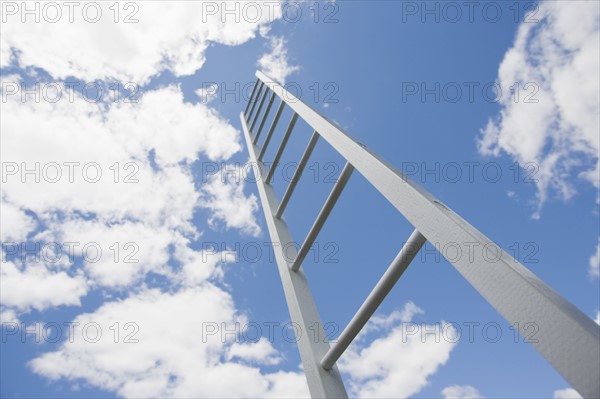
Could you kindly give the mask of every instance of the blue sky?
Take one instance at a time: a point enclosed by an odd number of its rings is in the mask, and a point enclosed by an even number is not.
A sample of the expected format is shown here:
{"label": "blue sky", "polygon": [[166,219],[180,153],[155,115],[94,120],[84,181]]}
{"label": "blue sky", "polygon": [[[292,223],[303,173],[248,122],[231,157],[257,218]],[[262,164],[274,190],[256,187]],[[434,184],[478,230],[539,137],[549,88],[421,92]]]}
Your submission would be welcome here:
{"label": "blue sky", "polygon": [[[291,89],[302,89],[300,98],[429,190],[590,317],[598,320],[599,301],[598,116],[598,5],[590,2],[475,2],[472,16],[462,3],[375,1],[308,2],[283,4],[283,14],[262,12],[260,22],[249,21],[243,5],[223,23],[208,13],[217,2],[134,2],[135,6],[120,4],[119,23],[107,6],[99,23],[93,24],[75,12],[76,24],[50,24],[42,12],[40,22],[21,22],[19,13],[3,2],[2,53],[2,298],[1,393],[3,397],[134,397],[297,396],[307,393],[295,343],[288,338],[289,318],[255,184],[243,168],[248,159],[238,118],[246,103],[235,89],[253,82],[256,69],[262,69]],[[378,317],[340,364],[349,394],[364,397],[575,397],[567,382],[514,330],[428,243],[378,310]],[[355,172],[317,240],[319,255],[303,265],[322,318],[336,335],[345,326],[413,230],[409,223]],[[295,241],[302,241],[343,166],[343,159],[321,140],[284,215]],[[67,82],[112,86],[133,82],[141,94],[138,104],[108,97],[86,102],[77,91],[74,101],[52,102],[42,89],[40,100],[21,98],[22,87],[54,88]],[[66,162],[99,163],[104,178],[97,184],[78,177],[53,184],[42,174],[40,183],[9,168],[35,165]],[[102,260],[92,263],[79,252],[72,261],[63,256],[58,263],[19,257],[23,253],[10,243],[95,243],[103,249]],[[62,324],[70,321],[102,325],[102,338],[91,344],[77,330],[72,343],[66,334],[57,342],[21,335],[22,326]],[[431,336],[394,345],[410,323],[424,331],[452,323],[463,332],[457,343]],[[298,161],[312,130],[299,122],[282,159],[283,165]],[[223,324],[262,327],[262,341],[248,342],[248,334],[224,335]],[[287,185],[280,168],[272,184],[280,196]],[[196,91],[216,83],[216,96],[202,100]],[[385,361],[376,343],[393,345],[392,361]],[[282,133],[279,128],[264,159],[271,160]],[[125,25],[121,19],[133,11],[139,22]],[[137,325],[136,343],[123,343]],[[112,243],[119,242],[119,262],[115,261]],[[123,183],[131,171],[138,183]],[[367,368],[370,364],[383,364],[376,373]],[[216,324],[218,334],[202,336]],[[122,262],[131,253],[137,263]],[[227,164],[234,173],[222,177]],[[281,125],[291,117],[286,109]],[[114,161],[121,173],[115,179]]]}

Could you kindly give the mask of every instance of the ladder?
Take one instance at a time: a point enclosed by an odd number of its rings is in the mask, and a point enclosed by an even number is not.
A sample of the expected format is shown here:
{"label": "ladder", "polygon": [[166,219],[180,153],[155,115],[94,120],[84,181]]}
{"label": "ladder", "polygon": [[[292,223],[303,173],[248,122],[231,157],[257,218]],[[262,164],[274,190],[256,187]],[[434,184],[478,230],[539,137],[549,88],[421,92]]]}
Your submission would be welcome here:
{"label": "ladder", "polygon": [[[355,169],[396,208],[415,228],[403,247],[334,344],[312,339],[306,334],[299,334],[297,342],[310,393],[313,398],[342,398],[347,396],[336,362],[371,317],[427,240],[440,243],[440,248],[449,243],[466,247],[476,244],[483,248],[487,245],[496,244],[428,192],[339,128],[262,72],[256,71],[257,79],[245,109],[239,116],[256,178],[261,203],[272,242],[281,244],[273,248],[291,319],[305,332],[309,326],[320,326],[319,336],[326,336],[301,265]],[[447,259],[464,278],[510,323],[517,326],[522,335],[526,334],[525,327],[531,322],[537,323],[539,330],[533,345],[550,364],[585,398],[600,398],[600,326],[543,282],[505,251],[501,251],[499,258],[491,260],[478,250],[473,256]],[[287,225],[282,216],[314,148],[320,138],[324,140],[346,160],[345,165],[300,248],[294,246]],[[302,119],[314,130],[295,172],[282,198],[278,200],[271,181],[298,118]],[[273,160],[268,169],[263,158],[286,105],[293,111]],[[279,104],[261,145],[259,140],[277,97]]]}

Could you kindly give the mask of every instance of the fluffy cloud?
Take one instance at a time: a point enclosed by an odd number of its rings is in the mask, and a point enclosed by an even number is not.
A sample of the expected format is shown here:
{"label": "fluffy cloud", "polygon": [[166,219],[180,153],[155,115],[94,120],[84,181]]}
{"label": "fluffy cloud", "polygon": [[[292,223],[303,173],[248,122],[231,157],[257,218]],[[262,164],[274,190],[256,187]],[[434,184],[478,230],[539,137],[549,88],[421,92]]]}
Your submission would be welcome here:
{"label": "fluffy cloud", "polygon": [[[249,321],[237,312],[230,294],[210,283],[204,283],[169,294],[155,289],[144,290],[121,301],[107,302],[94,312],[80,315],[72,321],[76,327],[70,339],[63,342],[56,351],[43,354],[29,363],[32,371],[51,380],[63,379],[74,383],[79,380],[124,397],[309,397],[304,374],[300,371],[263,372],[258,366],[279,364],[282,357],[267,339],[262,338],[254,342],[244,342],[232,333]],[[384,317],[379,316],[370,322],[368,333],[376,333],[377,339],[367,344],[365,333],[347,350],[340,364],[353,397],[407,397],[420,391],[427,383],[427,378],[447,361],[454,344],[432,339],[421,340],[420,330],[425,327],[430,335],[433,325],[419,327],[408,336],[401,323],[410,323],[413,316],[423,311],[409,302],[403,310]],[[446,397],[482,398],[471,386],[451,386],[442,392]],[[442,323],[435,328],[452,328]],[[230,380],[235,375],[235,383],[222,384]]]}
{"label": "fluffy cloud", "polygon": [[[26,240],[28,233],[34,230],[36,226],[35,220],[18,207],[5,201],[2,201],[1,208],[2,220],[5,228],[0,229],[0,240],[3,242],[21,242]],[[10,229],[7,229],[6,226],[10,226]]]}
{"label": "fluffy cloud", "polygon": [[[3,144],[0,150],[3,160],[2,239],[23,242],[28,238],[38,243],[57,243],[64,249],[64,243],[75,243],[73,254],[75,259],[65,254],[57,264],[23,262],[20,267],[10,264],[3,265],[3,284],[38,287],[40,292],[62,291],[54,286],[64,283],[65,294],[50,298],[33,298],[31,303],[25,302],[17,288],[2,290],[3,306],[24,311],[62,305],[78,305],[80,297],[88,292],[89,285],[121,289],[139,284],[150,272],[168,277],[185,285],[198,283],[220,275],[216,263],[200,259],[201,252],[191,250],[188,245],[202,235],[192,223],[194,213],[200,205],[200,197],[192,173],[192,164],[200,159],[215,161],[226,160],[241,149],[238,131],[206,105],[184,103],[180,87],[168,86],[145,93],[137,103],[121,102],[90,102],[78,95],[61,97],[60,101],[24,101],[17,95],[5,95],[1,124]],[[256,198],[244,196],[242,182],[233,181],[213,193],[222,195],[211,202],[215,218],[234,218],[226,226],[259,233],[255,220]],[[82,252],[87,244],[100,249],[101,254]],[[172,267],[173,261],[182,263],[181,273],[175,273]],[[244,209],[242,220],[237,212]],[[84,268],[76,266],[80,259]],[[177,248],[171,255],[170,248]]]}
{"label": "fluffy cloud", "polygon": [[207,182],[202,188],[202,194],[201,205],[206,208],[210,209],[213,215],[208,221],[214,226],[219,222],[224,222],[227,228],[237,228],[248,234],[255,236],[259,235],[260,229],[255,219],[254,215],[258,208],[257,199],[254,195],[246,197],[243,192],[243,185],[239,183],[243,180],[244,172],[242,167],[238,165],[225,165],[219,172],[208,177]]}
{"label": "fluffy cloud", "polygon": [[[540,23],[521,23],[513,46],[506,54],[500,66],[498,79],[502,90],[502,111],[497,119],[491,119],[483,130],[478,143],[481,154],[498,156],[503,151],[522,164],[533,162],[538,165],[537,182],[537,209],[533,216],[539,218],[541,209],[550,192],[555,192],[563,199],[568,199],[577,193],[572,180],[586,181],[598,188],[600,183],[598,179],[599,170],[598,155],[600,146],[599,139],[600,86],[598,73],[600,62],[598,58],[600,5],[596,2],[551,1],[539,3]],[[521,91],[518,101],[510,87],[519,84]]]}
{"label": "fluffy cloud", "polygon": [[236,359],[241,359],[256,364],[276,365],[280,363],[282,359],[278,353],[266,338],[262,337],[257,343],[234,343],[229,349],[227,355],[227,360]]}
{"label": "fluffy cloud", "polygon": [[[212,110],[201,104],[192,105],[184,102],[180,87],[170,86],[145,93],[139,103],[111,103],[106,111],[103,104],[89,102],[77,95],[71,102],[66,96],[55,102],[22,102],[18,96],[9,96],[3,106],[4,117],[1,122],[3,137],[2,156],[5,168],[12,167],[11,174],[5,173],[3,198],[16,206],[41,214],[50,211],[93,213],[103,219],[134,218],[155,225],[165,224],[172,227],[185,228],[198,199],[189,165],[202,154],[209,159],[225,159],[240,150],[239,133]],[[24,175],[24,170],[38,167],[38,173]],[[36,143],[26,147],[21,143]],[[153,154],[156,167],[151,160]]]}
{"label": "fluffy cloud", "polygon": [[223,276],[222,264],[235,261],[235,253],[226,251],[222,252],[210,251],[196,251],[190,248],[187,240],[183,239],[176,243],[174,255],[176,261],[181,264],[181,271],[172,277],[175,281],[179,281],[183,286],[190,287],[196,286],[212,278],[220,280]]}
{"label": "fluffy cloud", "polygon": [[[446,363],[455,344],[443,339],[436,342],[435,336],[422,334],[423,331],[442,333],[452,331],[453,327],[443,322],[433,325],[424,325],[411,322],[412,318],[423,311],[409,301],[401,312],[395,312],[386,317],[372,318],[367,326],[367,333],[361,333],[344,354],[339,363],[340,370],[348,377],[351,396],[373,398],[380,397],[385,398],[408,397],[420,391],[428,382],[428,377],[435,373],[439,367]],[[366,337],[373,332],[377,332],[377,338],[367,344]],[[456,336],[454,331],[452,336]]]}
{"label": "fluffy cloud", "polygon": [[203,87],[196,90],[195,89],[195,94],[201,99],[203,103],[208,103],[212,101],[217,98],[219,86],[215,83],[211,83]]}
{"label": "fluffy cloud", "polygon": [[[20,75],[2,76],[2,158],[3,162],[2,241],[77,244],[72,257],[64,255],[58,263],[13,259],[1,263],[2,323],[17,321],[20,314],[62,306],[81,306],[81,299],[93,290],[102,290],[108,299],[116,289],[128,297],[103,304],[95,310],[88,309],[73,320],[79,326],[99,326],[102,332],[97,343],[91,343],[85,330],[74,329],[74,340],[63,341],[55,351],[42,354],[29,363],[32,371],[51,380],[63,379],[76,384],[80,381],[124,397],[271,397],[304,397],[309,395],[303,373],[296,371],[265,372],[262,368],[279,364],[284,358],[269,341],[242,342],[218,335],[203,340],[197,336],[207,322],[230,326],[248,321],[236,310],[231,295],[218,286],[223,275],[222,265],[231,259],[228,253],[205,252],[194,249],[203,236],[204,225],[193,218],[201,206],[209,210],[209,223],[255,235],[261,232],[256,220],[257,198],[244,195],[244,182],[215,176],[206,183],[195,180],[197,162],[225,162],[241,150],[239,131],[206,104],[185,103],[181,87],[172,85],[146,90],[137,102],[112,100],[107,93],[98,101],[88,101],[61,82],[50,84],[63,94],[57,102],[44,97],[46,71],[50,79],[106,80],[99,84],[106,89],[113,80],[137,82],[138,88],[165,70],[179,76],[194,74],[203,64],[205,50],[213,43],[237,45],[268,31],[268,22],[281,17],[278,3],[174,1],[166,2],[118,3],[120,21],[115,24],[113,4],[100,2],[103,17],[95,24],[84,21],[79,13],[84,4],[75,9],[74,24],[65,16],[57,23],[20,21],[21,14],[7,15],[2,27],[0,65],[21,67]],[[42,84],[41,99],[20,97],[21,82],[35,80]],[[82,246],[92,243],[102,250],[100,257],[91,259]],[[47,7],[41,2],[17,3],[16,7]],[[241,20],[220,13],[237,7]],[[123,17],[135,11],[136,23],[123,24]],[[282,43],[275,50],[286,59]],[[157,275],[164,278],[157,284],[150,280]],[[260,5],[258,20],[253,14]]]}
{"label": "fluffy cloud", "polygon": [[590,277],[595,278],[599,278],[600,276],[600,238],[598,244],[596,248],[596,252],[590,257],[589,262],[589,273]]}
{"label": "fluffy cloud", "polygon": [[[153,290],[143,291],[122,301],[105,303],[93,313],[80,315],[73,321],[79,323],[72,338],[64,343],[54,352],[46,353],[30,362],[33,371],[52,380],[65,379],[70,381],[83,380],[92,385],[128,397],[306,397],[308,392],[303,372],[290,372],[262,373],[253,363],[262,359],[277,360],[277,353],[269,341],[242,344],[230,333],[224,335],[225,327],[231,331],[248,321],[236,313],[231,295],[211,284],[204,284],[193,288],[184,289],[172,294]],[[95,344],[88,341],[96,339],[96,329],[91,327],[85,335],[85,326],[97,324],[103,332]],[[118,322],[119,336],[115,335],[114,326]],[[210,333],[214,325],[217,333]]]}
{"label": "fluffy cloud", "polygon": [[571,388],[567,388],[560,390],[556,390],[553,395],[553,399],[579,399],[583,398],[579,394],[578,392]]}
{"label": "fluffy cloud", "polygon": [[106,224],[95,221],[86,221],[79,219],[71,219],[52,224],[51,231],[47,231],[39,237],[48,235],[60,243],[79,243],[73,249],[74,256],[82,258],[87,276],[96,284],[104,287],[121,288],[129,286],[141,279],[149,272],[159,274],[168,275],[170,270],[167,266],[169,259],[168,247],[177,239],[176,234],[163,227],[154,227],[138,222],[131,222]]}
{"label": "fluffy cloud", "polygon": [[445,399],[482,399],[483,397],[476,388],[469,385],[462,386],[458,385],[454,385],[444,388],[441,392]]}
{"label": "fluffy cloud", "polygon": [[[99,79],[113,79],[144,84],[152,77],[167,69],[177,76],[191,75],[205,63],[205,52],[211,43],[230,45],[239,45],[255,37],[260,28],[281,17],[281,9],[278,2],[225,2],[203,1],[133,2],[121,3],[115,8],[111,2],[82,2],[72,10],[72,22],[68,6],[57,3],[62,16],[55,22],[56,10],[34,1],[26,3],[15,2],[16,11],[5,2],[3,13],[0,64],[3,68],[12,63],[17,63],[21,68],[32,67],[42,68],[56,79],[63,79],[72,76],[88,81]],[[26,6],[30,10],[37,10],[39,21],[35,22],[35,15],[23,15]],[[96,5],[100,5],[100,18],[96,23]]]}
{"label": "fluffy cloud", "polygon": [[79,306],[81,297],[88,293],[88,285],[84,277],[80,272],[70,276],[66,271],[51,272],[43,262],[33,262],[25,266],[19,267],[17,262],[3,261],[0,264],[0,291],[2,295],[2,311],[13,316],[4,318],[3,322],[16,318],[15,311],[24,312],[34,309],[41,311],[54,307],[65,305]]}
{"label": "fluffy cloud", "polygon": [[288,76],[299,69],[299,66],[290,65],[288,60],[287,51],[285,46],[286,42],[284,37],[274,36],[270,38],[270,52],[263,54],[258,61],[258,65],[265,74],[280,84],[285,84],[285,81]]}

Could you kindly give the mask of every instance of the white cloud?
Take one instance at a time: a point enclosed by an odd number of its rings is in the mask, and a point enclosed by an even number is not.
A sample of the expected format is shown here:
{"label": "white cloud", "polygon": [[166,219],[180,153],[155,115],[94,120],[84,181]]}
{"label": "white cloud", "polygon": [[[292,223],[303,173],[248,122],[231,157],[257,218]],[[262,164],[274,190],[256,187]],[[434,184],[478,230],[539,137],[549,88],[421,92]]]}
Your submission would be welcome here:
{"label": "white cloud", "polygon": [[[56,102],[21,101],[19,96],[8,96],[3,104],[1,153],[4,165],[10,164],[15,167],[15,174],[3,174],[2,239],[25,240],[39,222],[44,228],[29,239],[41,243],[78,242],[75,254],[80,257],[83,245],[91,243],[101,248],[103,254],[96,262],[84,258],[83,269],[78,269],[66,254],[57,264],[22,265],[20,270],[7,264],[3,269],[7,281],[35,285],[40,292],[50,293],[58,285],[64,284],[64,296],[59,286],[57,297],[33,295],[29,304],[17,288],[8,289],[2,293],[3,305],[20,312],[60,305],[79,305],[79,298],[93,288],[100,286],[122,289],[138,284],[151,272],[168,277],[173,282],[192,285],[220,276],[219,262],[198,260],[203,253],[189,249],[190,242],[200,237],[199,227],[192,224],[194,213],[200,205],[200,195],[192,174],[192,163],[201,160],[226,160],[241,149],[238,131],[206,105],[184,103],[180,87],[168,86],[145,93],[138,103],[91,103],[76,95],[72,100],[66,95]],[[256,198],[244,198],[241,182],[230,181],[223,188],[217,184],[207,188],[217,196],[210,199],[210,206],[216,211],[213,217],[231,221],[228,226],[257,234],[260,230],[254,219]],[[97,164],[102,175],[97,183],[89,180],[97,175],[95,167],[83,173],[84,165]],[[171,261],[181,261],[181,273],[173,270]],[[37,169],[37,173],[22,176],[23,169]],[[58,182],[52,182],[58,169],[60,176]],[[78,163],[71,171],[67,165],[71,162]],[[168,250],[172,247],[177,249],[172,255]],[[57,164],[58,168],[45,168]]]}
{"label": "white cloud", "polygon": [[230,252],[202,251],[198,251],[192,250],[188,245],[188,241],[176,243],[174,256],[176,260],[182,264],[181,271],[176,275],[172,277],[176,280],[179,280],[185,286],[192,287],[203,283],[211,278],[221,279],[223,275],[221,264],[231,262]]}
{"label": "white cloud", "polygon": [[[94,386],[128,397],[307,397],[308,393],[304,375],[298,372],[261,373],[259,368],[247,364],[234,362],[234,357],[252,361],[265,357],[273,359],[276,352],[269,341],[238,344],[232,334],[224,335],[221,325],[233,331],[235,323],[247,323],[246,318],[237,315],[231,296],[214,285],[206,284],[193,288],[185,289],[171,294],[153,290],[141,292],[122,301],[106,303],[93,313],[80,315],[73,321],[79,323],[81,330],[76,329],[72,342],[66,341],[54,352],[46,353],[30,362],[33,371],[52,380],[65,379],[73,382],[82,379]],[[83,335],[83,327],[91,323],[98,323],[104,332],[97,343],[87,342]],[[119,322],[120,334],[115,344],[114,330],[108,328]],[[208,325],[218,327],[217,334],[209,334]],[[125,342],[127,337],[138,342]],[[223,357],[223,353],[229,353],[228,360]]]}
{"label": "white cloud", "polygon": [[[144,290],[124,300],[105,303],[93,313],[79,315],[73,322],[78,323],[72,339],[64,341],[56,351],[43,354],[30,362],[31,370],[51,380],[63,379],[73,383],[82,380],[91,385],[127,397],[309,397],[304,373],[282,371],[271,373],[261,371],[258,365],[277,365],[282,359],[269,340],[262,338],[255,343],[239,341],[231,332],[248,322],[244,316],[237,313],[230,294],[208,282],[192,288],[184,288],[171,294],[154,290]],[[409,302],[402,311],[374,319],[375,328],[371,330],[381,336],[367,345],[362,338],[347,351],[339,367],[348,378],[350,395],[360,397],[405,397],[415,394],[427,384],[427,378],[446,362],[454,344],[428,339],[422,343],[418,334],[402,343],[402,324],[423,311]],[[447,387],[442,394],[461,394],[460,398],[476,397],[474,387]],[[90,337],[83,335],[83,327],[96,322],[104,332],[97,343],[89,343],[90,338],[95,338],[95,328]],[[115,340],[114,323],[118,323],[120,333]],[[441,323],[438,328],[452,328]],[[433,331],[430,324],[427,331]]]}
{"label": "white cloud", "polygon": [[203,103],[208,103],[212,101],[216,98],[217,98],[218,92],[218,85],[215,83],[210,83],[205,86],[198,89],[194,91],[197,96],[201,99]]}
{"label": "white cloud", "polygon": [[227,355],[227,360],[238,359],[247,361],[254,364],[276,365],[281,362],[282,358],[268,340],[263,336],[257,343],[234,343],[229,349]]}
{"label": "white cloud", "polygon": [[[31,239],[41,242],[97,243],[104,253],[98,262],[84,260],[82,269],[67,261],[52,265],[41,263],[17,265],[11,262],[2,262],[2,322],[17,321],[17,314],[64,305],[80,306],[80,299],[97,285],[123,289],[140,282],[150,272],[167,276],[174,286],[179,283],[186,288],[171,294],[148,290],[121,302],[106,303],[94,313],[79,315],[75,321],[82,323],[99,322],[105,335],[97,345],[82,341],[66,342],[59,351],[44,354],[31,363],[35,371],[51,379],[85,380],[89,384],[126,396],[242,396],[307,397],[305,376],[297,371],[262,374],[259,368],[248,364],[274,364],[282,358],[268,342],[238,346],[229,342],[204,343],[196,338],[202,321],[239,321],[230,296],[207,281],[221,275],[222,254],[208,254],[190,249],[191,239],[199,239],[200,233],[190,220],[200,203],[190,165],[203,154],[207,160],[226,159],[239,150],[239,133],[213,111],[200,104],[184,104],[179,87],[166,87],[146,94],[139,104],[111,104],[107,110],[78,98],[72,103],[22,103],[13,99],[2,105],[11,110],[2,118],[3,160],[26,164],[57,162],[98,162],[108,179],[93,184],[79,179],[71,183],[66,177],[57,183],[35,182],[31,175],[25,184],[20,175],[10,176],[2,191],[11,202],[3,202],[3,236],[22,239],[36,226],[23,210],[34,212],[45,228]],[[209,186],[210,200],[219,217],[231,221],[228,226],[258,233],[259,229],[254,219],[257,198],[244,198],[239,182],[229,181],[224,185]],[[145,343],[115,345],[110,327],[117,320],[122,327],[133,318],[141,320],[139,334]],[[136,182],[127,184],[122,181],[131,170],[122,170],[117,183],[109,167],[116,163],[135,162],[139,169],[134,169]],[[222,383],[230,375],[236,375],[236,384]],[[114,242],[119,244],[119,258],[115,261]],[[156,167],[148,158],[152,150]],[[136,262],[124,262],[129,254]],[[4,219],[4,209],[13,214]],[[165,330],[175,330],[174,335],[165,334]],[[124,248],[131,241],[137,247]],[[74,253],[81,256],[81,244]],[[230,361],[220,362],[229,353]],[[23,146],[34,141],[36,146]],[[122,331],[122,340],[128,331]]]}
{"label": "white cloud", "polygon": [[[129,222],[108,225],[97,221],[84,221],[80,219],[63,220],[50,227],[52,234],[47,230],[47,235],[52,236],[58,243],[78,243],[73,252],[75,256],[82,257],[86,274],[92,281],[101,286],[117,288],[127,287],[140,280],[151,271],[157,274],[168,275],[170,270],[167,266],[169,259],[168,246],[175,240],[174,233],[163,227],[154,227],[141,223]],[[82,253],[86,245],[88,249],[87,253]]]}
{"label": "white cloud", "polygon": [[156,160],[159,166],[172,166],[182,161],[191,162],[197,159],[200,152],[212,160],[225,160],[241,149],[238,131],[214,110],[202,104],[183,103],[183,95],[180,87],[171,86],[145,93],[139,105],[122,102],[111,108],[107,116],[108,125],[113,135],[129,152],[146,155],[146,151],[156,150]]}
{"label": "white cloud", "polygon": [[208,221],[214,226],[219,222],[224,222],[227,228],[236,228],[250,235],[257,236],[260,232],[260,228],[256,222],[254,215],[258,208],[257,198],[253,194],[246,196],[243,191],[244,187],[244,169],[238,165],[225,165],[218,173],[208,176],[207,181],[202,188],[202,197],[200,202],[202,206],[211,210],[213,215]]}
{"label": "white cloud", "polygon": [[394,310],[388,315],[375,314],[371,318],[368,324],[362,329],[357,338],[361,338],[369,332],[385,329],[389,329],[399,323],[406,323],[411,322],[416,315],[424,314],[424,311],[412,302],[407,302],[404,306],[402,310]]}
{"label": "white cloud", "polygon": [[[42,354],[30,363],[32,371],[51,380],[64,379],[74,385],[84,383],[127,397],[287,397],[307,397],[308,391],[303,373],[295,371],[264,372],[261,368],[278,364],[284,357],[266,340],[250,343],[221,339],[221,335],[198,339],[204,323],[245,323],[247,318],[236,310],[231,295],[214,283],[223,276],[222,265],[231,259],[228,254],[195,250],[205,226],[193,219],[200,206],[210,210],[209,222],[257,236],[261,231],[254,217],[258,209],[256,197],[243,195],[244,182],[216,177],[206,183],[195,180],[193,165],[199,162],[226,161],[241,149],[239,131],[206,104],[185,103],[181,87],[174,85],[146,91],[138,102],[88,102],[77,93],[71,100],[64,84],[58,84],[64,95],[59,101],[21,101],[20,95],[4,95],[2,107],[2,161],[18,168],[2,187],[2,240],[79,243],[74,261],[67,258],[58,263],[9,261],[1,263],[2,322],[17,321],[20,314],[60,306],[81,306],[81,299],[94,289],[120,290],[129,296],[75,317],[81,327],[96,322],[103,329],[99,343],[87,342],[77,329],[73,341],[63,341],[55,351]],[[202,7],[207,4],[222,8],[226,2],[139,2],[138,24],[116,24],[108,17],[93,25],[76,19],[76,23],[19,23],[19,15],[2,24],[0,64],[42,68],[57,80],[73,76],[81,80],[110,79],[147,83],[151,77],[168,70],[179,76],[192,74],[203,65],[205,50],[212,42],[235,46],[269,30],[268,21],[281,17],[279,7],[269,19],[265,2],[259,22],[237,22],[231,14],[223,24],[219,13],[203,23]],[[96,243],[103,251],[98,262],[80,258],[83,243]],[[94,162],[102,171],[99,182],[91,182],[81,168]],[[287,64],[282,38],[272,62],[285,61],[283,75],[295,69]],[[57,164],[62,175],[56,183],[43,178],[47,166]],[[147,277],[156,274],[166,278],[160,289],[153,288]],[[20,175],[23,167],[36,168],[42,179]],[[19,85],[22,76],[2,76],[2,81]],[[104,16],[113,16],[108,3],[101,3]],[[244,7],[248,2],[230,2],[229,7]],[[139,342],[124,342],[131,332]],[[115,344],[115,322],[119,322],[119,335]],[[67,163],[76,162],[73,176]]]}
{"label": "white cloud", "polygon": [[271,29],[271,26],[269,25],[264,25],[259,28],[259,32],[260,36],[264,38],[268,38],[269,33]]}
{"label": "white cloud", "polygon": [[[17,98],[9,97],[3,105],[2,132],[2,157],[5,164],[14,163],[18,169],[15,175],[6,176],[7,181],[3,186],[3,198],[15,205],[42,215],[49,211],[93,213],[100,219],[118,219],[133,218],[154,225],[164,225],[191,230],[189,222],[198,199],[189,164],[199,158],[201,154],[212,160],[226,159],[241,149],[239,142],[239,132],[205,105],[184,103],[180,87],[171,86],[147,92],[138,103],[114,103],[105,111],[102,104],[89,103],[77,95],[71,103],[66,97],[55,103],[43,102],[22,102]],[[43,178],[44,168],[53,163],[59,164],[60,180],[53,183]],[[42,177],[36,184],[34,175],[22,176],[23,166],[32,169],[37,163]],[[98,168],[102,174],[99,182],[90,182]],[[154,169],[149,158],[154,153],[158,169]],[[75,162],[71,181],[68,162]],[[56,168],[48,168],[48,173],[53,179]],[[85,173],[84,166],[94,166]],[[37,143],[27,147],[22,143]]]}
{"label": "white cloud", "polygon": [[560,390],[556,390],[553,395],[553,399],[582,399],[581,394],[580,396],[578,392],[571,388],[568,388]]}
{"label": "white cloud", "polygon": [[[448,361],[450,353],[456,344],[442,338],[437,343],[435,335],[424,335],[420,331],[437,332],[439,337],[442,331],[450,332],[454,328],[444,322],[426,326],[421,324],[411,323],[410,327],[405,327],[406,323],[410,323],[414,315],[424,312],[409,301],[401,312],[395,312],[387,317],[378,317],[370,320],[368,330],[379,332],[379,337],[367,344],[363,335],[357,338],[344,354],[339,363],[340,370],[348,377],[350,396],[374,398],[378,397],[391,398],[412,396],[428,384],[428,378]],[[453,331],[452,336],[457,336]]]}
{"label": "white cloud", "polygon": [[[278,2],[254,2],[255,7],[245,2],[181,1],[141,2],[120,3],[118,19],[115,23],[115,10],[109,2],[94,2],[101,6],[101,18],[97,23],[87,22],[96,17],[93,7],[83,12],[87,2],[82,2],[73,11],[73,22],[69,22],[69,9],[60,3],[63,16],[55,23],[49,22],[55,15],[53,10],[47,10],[49,18],[44,18],[44,3],[28,2],[27,8],[39,7],[40,20],[37,24],[32,15],[27,16],[26,23],[22,22],[21,2],[17,3],[18,12],[14,15],[5,15],[6,21],[2,23],[0,64],[3,68],[13,62],[11,50],[16,50],[18,65],[23,68],[34,66],[45,70],[57,80],[72,76],[88,81],[99,79],[113,79],[143,84],[151,77],[169,69],[177,76],[191,75],[205,63],[205,52],[211,43],[230,45],[239,45],[255,37],[260,28],[281,17],[281,9]],[[127,16],[138,22],[125,23]],[[226,7],[233,12],[225,15]]]}
{"label": "white cloud", "polygon": [[37,224],[34,219],[27,215],[23,210],[18,207],[3,200],[0,205],[3,224],[4,228],[0,227],[0,240],[5,243],[10,242],[22,242],[26,240],[28,233],[34,230]]}
{"label": "white cloud", "polygon": [[33,309],[41,311],[54,307],[65,305],[79,306],[81,297],[88,293],[88,284],[80,272],[70,276],[66,271],[51,273],[42,261],[29,263],[25,266],[18,267],[17,263],[3,260],[0,264],[0,290],[2,297],[2,306],[7,312],[12,311],[16,318],[16,312],[27,312]]}
{"label": "white cloud", "polygon": [[2,324],[10,324],[19,323],[19,320],[14,310],[2,307],[1,309],[0,307],[0,327],[1,325]]}
{"label": "white cloud", "polygon": [[274,36],[270,38],[270,52],[262,55],[258,62],[260,69],[269,77],[281,84],[285,84],[286,78],[291,74],[299,70],[299,66],[290,65],[288,59],[286,46],[286,42],[283,36]]}
{"label": "white cloud", "polygon": [[595,278],[599,278],[600,276],[600,238],[599,238],[595,253],[590,257],[589,262],[589,273],[590,277]]}
{"label": "white cloud", "polygon": [[479,391],[475,388],[469,385],[459,386],[461,385],[454,385],[444,388],[441,392],[445,399],[482,399],[483,397]]}
{"label": "white cloud", "polygon": [[[506,54],[500,66],[498,79],[503,94],[501,101],[503,108],[497,119],[491,119],[483,130],[478,143],[480,153],[497,156],[503,151],[522,164],[530,162],[537,164],[537,209],[532,217],[539,218],[542,207],[550,192],[556,192],[564,200],[571,198],[577,191],[572,181],[579,179],[600,188],[598,155],[600,147],[599,138],[600,86],[598,73],[600,62],[598,58],[600,5],[596,2],[549,1],[540,3],[539,8],[540,23],[521,23],[513,46]],[[520,90],[518,101],[511,91],[511,86],[519,84]],[[527,95],[532,95],[528,98],[537,102],[528,102]]]}
{"label": "white cloud", "polygon": [[595,322],[600,325],[600,311],[597,311],[596,315]]}

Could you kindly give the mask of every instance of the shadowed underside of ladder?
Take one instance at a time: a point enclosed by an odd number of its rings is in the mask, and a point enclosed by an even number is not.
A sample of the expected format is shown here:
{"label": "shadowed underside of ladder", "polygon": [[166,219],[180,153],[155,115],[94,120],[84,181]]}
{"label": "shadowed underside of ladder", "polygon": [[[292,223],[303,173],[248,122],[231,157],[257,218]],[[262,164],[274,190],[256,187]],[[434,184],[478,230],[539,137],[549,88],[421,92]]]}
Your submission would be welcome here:
{"label": "shadowed underside of ladder", "polygon": [[[416,228],[408,240],[333,346],[313,339],[306,332],[298,336],[298,345],[311,396],[316,397],[346,397],[345,388],[335,364],[390,291],[427,240],[445,245],[451,243],[467,250],[497,245],[428,192],[352,138],[264,74],[256,71],[257,80],[246,108],[240,116],[245,138],[255,170],[258,189],[271,240],[280,245],[273,247],[291,318],[305,332],[316,325],[322,330],[316,336],[325,336],[318,312],[302,269],[302,263],[353,172],[357,171],[397,209]],[[466,280],[511,324],[517,326],[522,336],[527,333],[526,329],[533,321],[538,327],[537,342],[531,343],[561,375],[585,398],[600,398],[600,326],[544,283],[505,251],[493,259],[485,256],[483,251],[474,251],[473,256],[447,259]],[[346,160],[346,165],[297,253],[282,215],[312,152],[320,137],[329,144]],[[314,130],[293,177],[280,202],[270,182],[299,117]],[[266,167],[263,158],[286,105],[293,111],[270,168]],[[263,141],[262,148],[258,143],[276,98],[280,101]]]}

